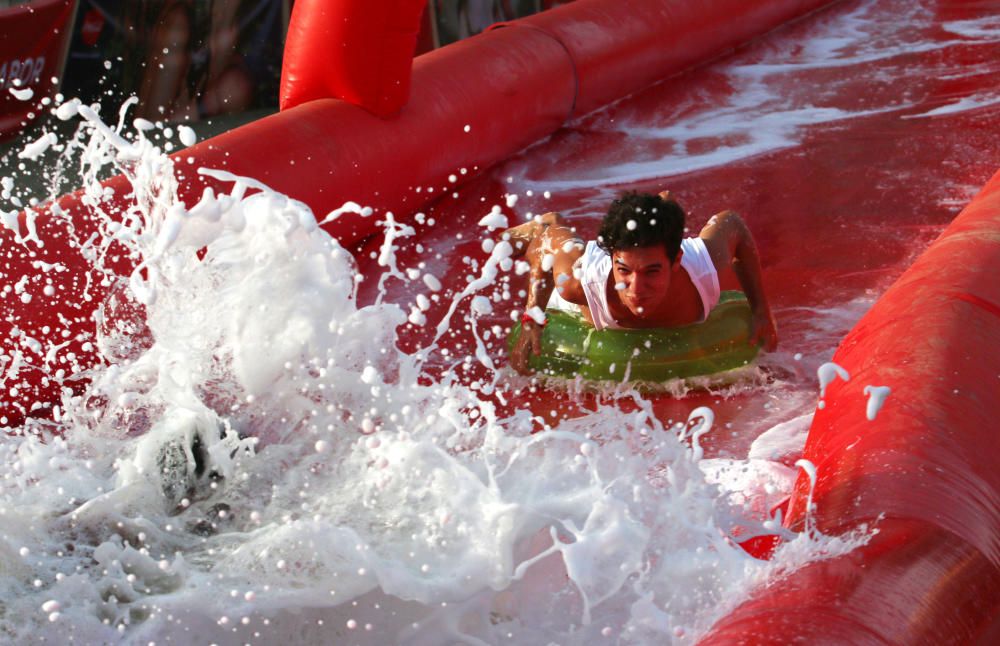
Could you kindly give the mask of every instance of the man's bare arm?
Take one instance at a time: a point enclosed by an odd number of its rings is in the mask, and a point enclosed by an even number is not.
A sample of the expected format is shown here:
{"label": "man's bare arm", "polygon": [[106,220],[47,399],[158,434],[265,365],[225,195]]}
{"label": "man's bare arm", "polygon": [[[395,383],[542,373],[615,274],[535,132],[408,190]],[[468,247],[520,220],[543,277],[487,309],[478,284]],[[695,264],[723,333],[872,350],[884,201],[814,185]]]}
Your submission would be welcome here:
{"label": "man's bare arm", "polygon": [[[585,297],[575,269],[576,262],[582,255],[583,243],[562,217],[556,213],[547,213],[533,221],[505,231],[503,237],[511,242],[515,250],[514,258],[523,257],[530,267],[528,295],[525,304],[525,312],[544,311],[554,288],[564,300],[585,305]],[[529,319],[522,324],[522,332],[511,354],[511,362],[514,369],[523,374],[530,372],[528,365],[529,354],[540,355],[542,325]]]}
{"label": "man's bare arm", "polygon": [[752,235],[742,218],[732,211],[726,211],[712,217],[699,236],[705,241],[717,269],[721,272],[731,267],[750,304],[753,315],[753,328],[751,334],[751,343],[761,343],[766,350],[773,351],[777,346],[778,341],[776,327],[763,284],[762,272],[756,245]]}

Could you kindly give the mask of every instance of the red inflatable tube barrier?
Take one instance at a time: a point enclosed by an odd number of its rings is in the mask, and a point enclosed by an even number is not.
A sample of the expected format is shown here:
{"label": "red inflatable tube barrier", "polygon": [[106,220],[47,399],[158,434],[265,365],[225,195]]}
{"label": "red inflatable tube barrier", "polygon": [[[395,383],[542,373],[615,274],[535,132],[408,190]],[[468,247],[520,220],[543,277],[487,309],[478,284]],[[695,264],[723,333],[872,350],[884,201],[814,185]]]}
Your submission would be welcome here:
{"label": "red inflatable tube barrier", "polygon": [[[845,339],[832,360],[849,371],[850,380],[831,383],[809,433],[804,456],[817,466],[818,479],[812,498],[816,510],[811,520],[822,533],[839,534],[867,526],[879,529],[867,546],[841,557],[812,564],[772,585],[717,624],[704,640],[703,644],[783,643],[789,635],[835,643],[953,644],[998,643],[1000,632],[1000,451],[995,414],[1000,408],[1000,286],[994,274],[1000,263],[1000,176],[999,172],[934,243],[883,296]],[[787,524],[803,530],[809,493],[809,480],[802,476],[792,496]],[[868,419],[865,386],[889,386],[891,392],[873,421]]]}
{"label": "red inflatable tube barrier", "polygon": [[[350,200],[402,215],[415,212],[448,185],[447,177],[467,168],[467,177],[494,164],[557,130],[572,115],[580,115],[777,27],[782,21],[829,3],[829,0],[715,0],[691,4],[688,0],[581,0],[420,56],[413,62],[411,99],[395,118],[382,119],[342,100],[318,98],[201,143],[173,157],[185,175],[180,196],[189,205],[195,203],[209,181],[193,172],[199,165],[251,176],[309,205],[319,218]],[[74,242],[66,236],[64,219],[38,216],[39,231],[45,248],[16,243],[11,230],[0,230],[0,281],[16,283],[23,275],[38,277],[34,262],[61,262],[72,278],[57,296],[45,296],[41,284],[27,284],[29,303],[13,296],[0,298],[0,426],[19,426],[28,414],[49,415],[61,384],[47,379],[39,368],[45,359],[31,350],[29,339],[51,338],[54,332],[71,342],[60,354],[82,368],[93,364],[91,316],[108,289],[90,273]],[[342,33],[332,25],[380,4],[368,0],[338,3],[341,15],[328,11],[296,24],[314,24],[316,30],[290,33],[296,39],[320,39],[313,43],[289,44],[289,49],[314,54],[299,57],[296,69],[283,75],[286,82],[322,87],[322,76],[337,75],[344,82],[364,78],[363,70],[331,72],[330,58],[315,53],[323,41],[327,47],[335,47],[323,34]],[[343,217],[325,228],[348,248],[377,231],[376,218]],[[420,12],[406,12],[415,21],[413,31],[395,23],[362,22],[386,25],[387,34],[369,33],[368,47],[382,37],[397,43],[377,50],[398,55],[414,30]],[[97,225],[75,195],[64,197],[59,203],[72,218],[77,237],[86,241]],[[378,74],[409,68],[360,56]],[[129,193],[120,177],[106,184],[116,191],[112,203]],[[697,45],[697,55],[677,53],[680,49]],[[127,275],[130,259],[118,259]]]}
{"label": "red inflatable tube barrier", "polygon": [[388,116],[399,111],[407,101],[411,66],[426,0],[382,0],[363,2],[352,0],[298,0],[294,6],[286,40],[281,80],[280,107],[284,110],[315,99],[340,98],[380,116]]}
{"label": "red inflatable tube barrier", "polygon": [[647,0],[620,0],[616,2],[577,0],[572,3],[516,21],[493,26],[531,28],[543,31],[565,48],[576,70],[579,88],[573,116],[583,115],[676,73],[728,52],[752,38],[830,3],[830,0],[798,0],[790,2],[753,2],[745,0],[701,0],[697,2],[651,2]]}

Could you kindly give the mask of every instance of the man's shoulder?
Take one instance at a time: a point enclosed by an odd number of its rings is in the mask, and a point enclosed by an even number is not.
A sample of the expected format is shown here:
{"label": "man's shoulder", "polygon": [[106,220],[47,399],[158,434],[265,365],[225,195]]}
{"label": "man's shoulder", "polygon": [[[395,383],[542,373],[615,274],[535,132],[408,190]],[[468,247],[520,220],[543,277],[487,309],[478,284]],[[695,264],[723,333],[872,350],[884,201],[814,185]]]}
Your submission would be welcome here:
{"label": "man's shoulder", "polygon": [[582,274],[580,278],[581,282],[593,282],[596,280],[605,279],[611,268],[612,261],[610,255],[598,245],[596,241],[591,240],[586,243],[584,250],[579,260]]}
{"label": "man's shoulder", "polygon": [[683,239],[681,243],[681,249],[683,252],[682,263],[695,263],[706,259],[714,262],[719,252],[725,253],[727,251],[717,238],[697,236]]}
{"label": "man's shoulder", "polygon": [[[701,235],[696,238],[688,238],[683,242],[691,241],[689,244],[693,251],[700,251],[702,248],[715,267],[723,266],[727,264],[732,260],[731,255],[731,246],[724,237],[716,235],[705,235],[704,229]],[[684,244],[682,241],[682,249],[685,249]],[[701,242],[699,246],[695,241]],[[701,249],[695,249],[700,246]],[[687,254],[687,248],[684,253]]]}

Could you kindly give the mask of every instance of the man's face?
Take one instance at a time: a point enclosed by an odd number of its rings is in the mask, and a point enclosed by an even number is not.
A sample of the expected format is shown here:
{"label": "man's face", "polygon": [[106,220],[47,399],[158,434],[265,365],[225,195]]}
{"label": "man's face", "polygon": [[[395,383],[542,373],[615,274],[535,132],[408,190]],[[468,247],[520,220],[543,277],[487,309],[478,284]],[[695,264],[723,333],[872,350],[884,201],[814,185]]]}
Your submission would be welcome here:
{"label": "man's face", "polygon": [[641,318],[655,312],[666,297],[673,272],[679,265],[680,255],[672,266],[663,245],[616,250],[612,255],[612,273],[617,293],[623,305],[634,315]]}

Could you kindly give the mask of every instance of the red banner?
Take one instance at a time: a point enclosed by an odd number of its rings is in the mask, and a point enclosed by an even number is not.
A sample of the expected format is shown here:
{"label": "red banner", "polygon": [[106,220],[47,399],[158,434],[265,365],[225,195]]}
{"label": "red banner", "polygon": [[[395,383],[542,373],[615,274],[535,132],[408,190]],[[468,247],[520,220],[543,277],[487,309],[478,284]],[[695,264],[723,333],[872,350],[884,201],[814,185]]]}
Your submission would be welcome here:
{"label": "red banner", "polygon": [[20,130],[30,117],[28,113],[38,113],[37,104],[40,99],[53,93],[58,84],[51,79],[61,76],[71,29],[71,21],[75,10],[76,0],[35,0],[0,11],[0,138],[10,135]]}

